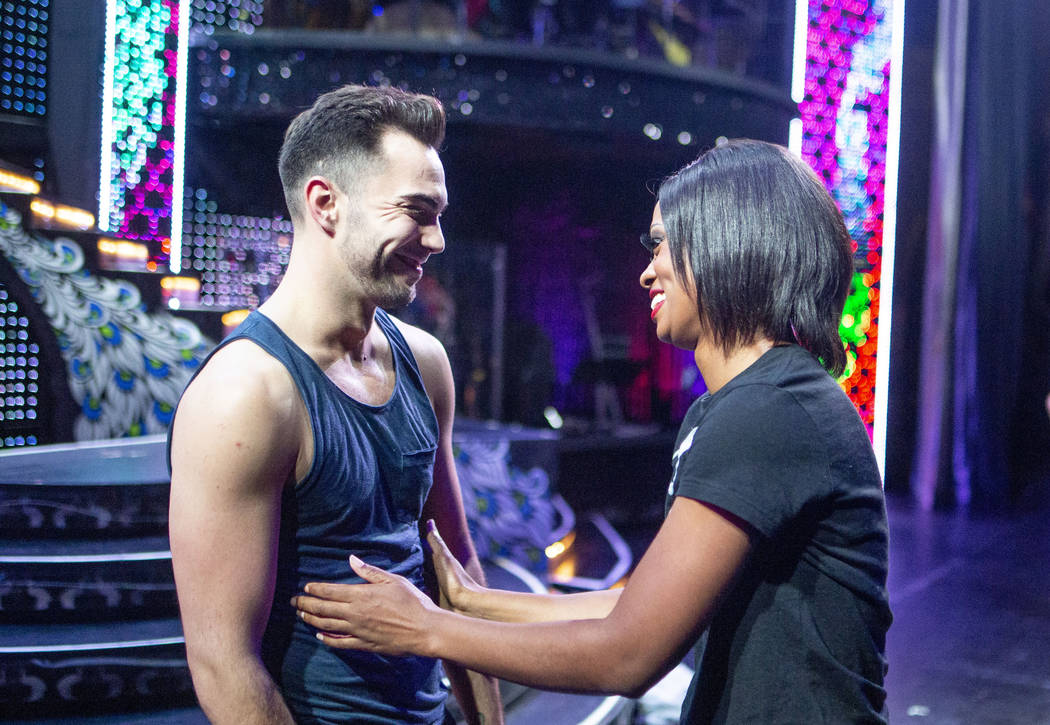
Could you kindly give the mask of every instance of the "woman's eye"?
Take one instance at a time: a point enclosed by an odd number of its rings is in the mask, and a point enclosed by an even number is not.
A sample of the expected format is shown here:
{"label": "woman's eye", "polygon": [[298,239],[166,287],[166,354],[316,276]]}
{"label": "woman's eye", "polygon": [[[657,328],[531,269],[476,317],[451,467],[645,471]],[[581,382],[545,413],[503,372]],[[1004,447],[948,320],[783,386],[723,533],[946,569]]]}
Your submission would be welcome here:
{"label": "woman's eye", "polygon": [[645,249],[649,252],[651,259],[655,259],[660,246],[664,242],[664,238],[660,236],[653,236],[644,232],[640,239],[641,243]]}

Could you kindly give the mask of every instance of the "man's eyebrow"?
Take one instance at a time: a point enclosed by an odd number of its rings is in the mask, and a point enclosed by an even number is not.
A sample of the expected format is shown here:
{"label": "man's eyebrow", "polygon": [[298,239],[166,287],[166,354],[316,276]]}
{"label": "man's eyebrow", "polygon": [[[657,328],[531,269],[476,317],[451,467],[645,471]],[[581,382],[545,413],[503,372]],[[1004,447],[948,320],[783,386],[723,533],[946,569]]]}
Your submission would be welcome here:
{"label": "man's eyebrow", "polygon": [[402,200],[422,204],[428,207],[433,211],[440,213],[447,207],[447,203],[445,203],[437,197],[422,193],[411,193],[400,196]]}

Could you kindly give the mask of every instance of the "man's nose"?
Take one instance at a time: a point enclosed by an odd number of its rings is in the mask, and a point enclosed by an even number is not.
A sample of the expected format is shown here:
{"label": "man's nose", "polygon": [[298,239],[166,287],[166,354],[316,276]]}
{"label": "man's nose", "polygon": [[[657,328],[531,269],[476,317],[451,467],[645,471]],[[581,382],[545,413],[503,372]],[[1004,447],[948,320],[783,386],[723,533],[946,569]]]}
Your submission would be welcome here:
{"label": "man's nose", "polygon": [[440,223],[436,223],[424,229],[421,238],[422,245],[432,254],[440,254],[445,249],[445,242]]}

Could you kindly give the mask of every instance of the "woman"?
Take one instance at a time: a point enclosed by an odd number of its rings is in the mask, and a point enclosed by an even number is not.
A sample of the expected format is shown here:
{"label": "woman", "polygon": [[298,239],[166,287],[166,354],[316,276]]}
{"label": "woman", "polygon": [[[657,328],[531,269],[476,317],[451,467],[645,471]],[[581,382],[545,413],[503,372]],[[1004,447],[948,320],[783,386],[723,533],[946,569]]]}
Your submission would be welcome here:
{"label": "woman", "polygon": [[455,611],[439,610],[406,582],[351,557],[352,568],[370,585],[312,585],[294,601],[303,617],[330,646],[447,658],[498,677],[556,690],[640,694],[672,668],[695,644],[697,669],[682,709],[682,723],[885,723],[885,635],[891,619],[886,596],[887,530],[881,482],[865,428],[849,400],[828,373],[840,374],[846,361],[837,326],[852,276],[851,243],[840,212],[814,172],[784,149],[764,142],[741,140],[718,145],[662,183],[645,244],[653,256],[639,280],[648,293],[659,339],[691,351],[709,390],[688,411],[677,439],[665,521],[623,590],[561,596],[527,595],[480,588],[459,571],[432,531],[430,538],[444,594]]}

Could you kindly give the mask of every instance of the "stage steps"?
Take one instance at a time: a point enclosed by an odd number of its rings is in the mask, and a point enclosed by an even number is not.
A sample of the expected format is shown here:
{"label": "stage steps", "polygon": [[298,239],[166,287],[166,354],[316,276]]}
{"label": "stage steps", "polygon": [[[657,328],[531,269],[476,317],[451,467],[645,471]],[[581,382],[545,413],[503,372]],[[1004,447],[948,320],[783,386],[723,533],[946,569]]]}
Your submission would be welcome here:
{"label": "stage steps", "polygon": [[193,705],[194,699],[178,618],[170,617],[156,620],[61,624],[45,620],[36,624],[0,625],[0,700],[4,704],[4,712],[23,717],[37,717],[99,714],[151,708],[164,709],[178,704]]}
{"label": "stage steps", "polygon": [[31,623],[47,616],[48,621],[109,620],[177,615],[170,551],[167,536],[146,536],[127,539],[61,539],[33,541],[0,539],[0,569],[4,573],[0,585],[0,623]]}

